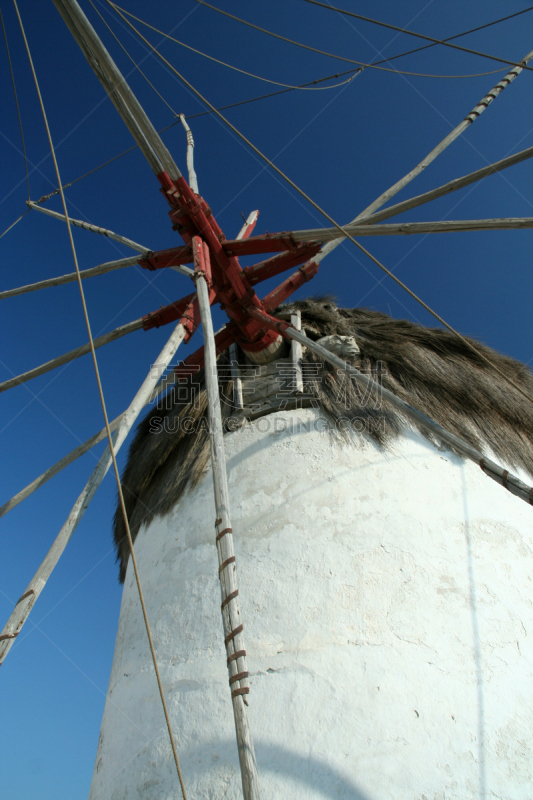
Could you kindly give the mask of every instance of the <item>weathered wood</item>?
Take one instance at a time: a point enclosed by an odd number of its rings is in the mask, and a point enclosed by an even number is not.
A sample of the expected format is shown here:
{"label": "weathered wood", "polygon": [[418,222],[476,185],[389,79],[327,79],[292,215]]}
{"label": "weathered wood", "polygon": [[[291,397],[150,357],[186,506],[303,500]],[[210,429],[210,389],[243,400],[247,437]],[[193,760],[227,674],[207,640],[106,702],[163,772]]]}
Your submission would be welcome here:
{"label": "weathered wood", "polygon": [[459,437],[443,428],[430,418],[398,397],[375,381],[312,340],[306,338],[304,334],[290,326],[285,332],[290,339],[298,341],[324,360],[347,374],[357,383],[363,386],[367,390],[389,403],[408,419],[414,420],[417,424],[434,434],[436,438],[476,464],[481,467],[488,476],[528,503],[533,505],[533,487],[528,486],[517,477],[486,457],[478,450]]}
{"label": "weathered wood", "polygon": [[[455,220],[367,225],[357,223],[344,226],[344,228],[350,235],[357,236],[406,235],[432,233],[491,230],[528,229],[533,228],[533,217],[524,218],[500,218],[476,220]],[[330,241],[338,238],[338,228],[325,228],[323,229],[311,229],[307,231],[294,231],[293,236],[296,241]]]}
{"label": "weathered wood", "polygon": [[108,94],[155,174],[160,175],[164,170],[173,181],[182,176],[179,170],[166,147],[121,73],[76,1],[77,0],[54,0],[55,5],[84,54],[88,62]]}
{"label": "weathered wood", "polygon": [[250,213],[246,219],[244,224],[240,230],[236,238],[238,240],[247,239],[255,227],[259,215],[259,211],[255,210]]}
{"label": "weathered wood", "polygon": [[[2,663],[23,626],[34,604],[56,565],[90,502],[112,463],[111,453],[108,445],[67,519],[42,563],[15,607],[0,635],[0,664]],[[113,450],[117,453],[142,409],[152,394],[161,376],[169,364],[185,335],[185,329],[178,323],[155,363],[151,367],[149,373],[127,409],[122,416],[114,439]]]}
{"label": "weathered wood", "polygon": [[[488,92],[460,124],[455,127],[441,142],[426,155],[424,159],[402,178],[383,193],[358,216],[369,215],[382,206],[416,177],[476,120],[494,100],[524,69],[520,66],[515,66]],[[524,58],[520,63],[525,66],[533,57],[533,49]]]}
{"label": "weathered wood", "polygon": [[242,691],[248,693],[246,655],[238,597],[237,578],[232,534],[221,415],[216,358],[216,352],[207,284],[203,275],[198,273],[196,282],[204,339],[206,387],[207,391],[209,432],[217,520],[215,524],[218,555],[220,568],[223,626],[228,659],[240,651],[242,655],[227,662],[230,679],[238,674],[244,673],[246,677],[230,684],[234,714],[244,800],[259,800],[260,794],[252,735],[247,712],[246,694],[236,693]]}
{"label": "weathered wood", "polygon": [[186,159],[188,171],[189,183],[190,188],[195,194],[199,194],[197,176],[194,167],[194,140],[192,132],[187,123],[184,115],[180,114],[179,118],[186,132],[187,142],[187,154]]}
{"label": "weathered wood", "polygon": [[[12,378],[0,384],[0,393],[28,381],[64,364],[76,359],[92,351],[91,346],[87,343],[33,369]],[[98,348],[123,336],[140,329],[143,327],[143,317],[117,328],[112,331],[93,340],[94,348]]]}
{"label": "weathered wood", "polygon": [[[35,283],[0,292],[0,299],[3,299],[42,289],[65,284],[76,281],[78,276],[75,272],[65,275],[43,280]],[[139,261],[139,257],[132,256],[126,258],[104,263],[95,267],[85,270],[79,272],[82,279],[104,274],[108,272],[137,264]]]}
{"label": "weathered wood", "polygon": [[[499,81],[482,99],[474,108],[471,113],[434,148],[426,156],[421,162],[402,178],[384,192],[374,201],[355,217],[353,223],[366,218],[380,208],[416,177],[434,160],[457,138],[463,133],[492,102],[522,71],[522,67],[518,66],[511,69],[504,78]],[[346,238],[341,236],[326,244],[315,258],[318,263]],[[533,57],[533,51],[530,51],[520,63],[526,65]]]}
{"label": "weathered wood", "polygon": [[237,354],[237,346],[234,342],[229,348],[231,373],[233,384],[233,401],[234,411],[241,411],[243,408],[243,397],[242,378],[241,380]]}
{"label": "weathered wood", "polygon": [[[63,469],[83,455],[94,446],[106,438],[106,429],[104,428],[65,456],[49,468],[3,505],[0,509],[0,517],[6,514]],[[147,406],[173,385],[177,379],[174,371],[164,377],[151,394],[146,403]],[[123,413],[110,422],[110,429],[113,431],[119,426]]]}
{"label": "weathered wood", "polygon": [[[348,231],[356,232],[359,227],[377,223],[461,189],[500,171],[529,159],[533,157],[533,146],[487,166],[450,181],[436,188],[369,215],[360,215],[352,222],[345,226]],[[250,253],[261,252],[260,248],[264,243],[272,250],[286,250],[288,238],[293,246],[300,241],[320,239],[324,230],[334,230],[338,233],[337,229],[329,229],[319,228],[273,234],[269,234],[264,237],[253,237],[246,245]],[[320,260],[325,255],[323,249],[315,260]],[[231,242],[226,242],[224,246],[231,247]],[[279,245],[274,244],[277,238]],[[253,248],[256,242],[258,247]]]}
{"label": "weathered wood", "polygon": [[[291,359],[294,372],[294,391],[302,394],[304,390],[302,367],[302,344],[294,339],[291,346]],[[291,314],[291,324],[296,330],[301,331],[301,313],[299,310],[295,313]]]}
{"label": "weathered wood", "polygon": [[[152,251],[149,249],[127,238],[108,229],[104,228],[79,220],[69,217],[67,222],[71,225],[102,235],[145,255]],[[27,205],[32,209],[36,210],[46,215],[62,221],[66,220],[65,215],[51,210],[31,201],[27,201]]]}
{"label": "weathered wood", "polygon": [[456,191],[503,170],[533,157],[533,146],[473,172],[452,180],[438,187],[367,216],[360,216],[359,220],[360,224],[373,224],[404,212]]}

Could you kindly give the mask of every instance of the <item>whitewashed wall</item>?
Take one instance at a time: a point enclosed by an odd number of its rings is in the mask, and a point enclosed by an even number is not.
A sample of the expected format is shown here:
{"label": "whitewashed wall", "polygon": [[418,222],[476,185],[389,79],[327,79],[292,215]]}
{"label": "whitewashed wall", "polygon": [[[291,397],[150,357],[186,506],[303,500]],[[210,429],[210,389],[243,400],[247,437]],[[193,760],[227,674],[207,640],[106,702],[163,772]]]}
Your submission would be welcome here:
{"label": "whitewashed wall", "polygon": [[[492,482],[475,466],[432,446],[417,434],[407,434],[386,452],[360,436],[357,446],[340,445],[317,411],[274,413],[225,437],[239,582],[251,680],[250,713],[264,798],[382,800],[524,800],[532,795],[533,688],[532,533],[533,509]],[[207,476],[171,513],[140,532],[135,546],[189,800],[242,797],[222,634],[211,475]],[[131,567],[125,585],[117,643],[90,799],[180,798]]]}

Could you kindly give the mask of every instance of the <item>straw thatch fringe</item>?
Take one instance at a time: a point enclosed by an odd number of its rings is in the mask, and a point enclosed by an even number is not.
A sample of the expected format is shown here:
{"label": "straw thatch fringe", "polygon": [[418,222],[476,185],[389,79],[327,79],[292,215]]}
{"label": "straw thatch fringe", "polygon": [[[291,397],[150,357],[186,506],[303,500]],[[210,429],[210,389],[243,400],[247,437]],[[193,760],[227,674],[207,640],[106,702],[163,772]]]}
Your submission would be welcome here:
{"label": "straw thatch fringe", "polygon": [[[318,298],[292,303],[282,310],[300,309],[302,317],[302,326],[309,337],[315,340],[327,335],[354,336],[361,350],[354,364],[397,395],[429,416],[445,428],[482,450],[490,449],[505,465],[533,473],[533,407],[488,364],[454,335],[443,329],[428,329],[404,320],[395,320],[382,313],[365,309],[339,309],[331,298]],[[186,489],[196,485],[207,467],[209,454],[204,371],[200,371],[178,385],[143,420],[132,443],[123,477],[123,488],[133,539],[143,524],[171,510]],[[343,435],[347,443],[354,437],[353,429],[364,431],[382,446],[398,435],[406,421],[378,398],[365,396],[357,386],[326,364],[317,365],[315,357],[308,352],[304,354],[303,370],[307,393],[332,421],[347,420],[354,422]],[[477,342],[472,343],[533,398],[533,375],[524,365]],[[128,547],[121,514],[118,508],[114,523],[114,534],[120,571],[120,581],[124,580],[128,557]],[[229,357],[225,352],[218,361],[225,379],[221,383],[222,414],[225,419],[231,415],[232,384],[227,366]]]}

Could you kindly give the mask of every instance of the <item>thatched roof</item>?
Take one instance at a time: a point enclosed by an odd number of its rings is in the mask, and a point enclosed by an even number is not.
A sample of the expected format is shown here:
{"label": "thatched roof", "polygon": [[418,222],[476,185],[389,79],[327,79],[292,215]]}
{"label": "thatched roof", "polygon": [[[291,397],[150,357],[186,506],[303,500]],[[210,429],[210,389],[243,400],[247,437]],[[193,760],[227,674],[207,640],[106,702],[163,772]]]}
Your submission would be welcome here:
{"label": "thatched roof", "polygon": [[[381,381],[382,385],[436,421],[443,427],[461,437],[482,451],[489,448],[506,466],[523,469],[533,475],[533,406],[489,365],[457,337],[445,330],[427,328],[363,308],[339,309],[331,298],[297,301],[282,310],[300,309],[304,329],[309,337],[316,340],[328,335],[354,336],[360,349],[357,367]],[[143,524],[171,510],[187,488],[194,486],[205,472],[209,456],[204,378],[202,370],[172,392],[140,424],[130,448],[122,483],[133,539]],[[304,377],[306,392],[331,420],[346,419],[361,423],[354,428],[364,430],[385,448],[407,422],[385,403],[368,402],[354,384],[346,381],[328,364],[317,365],[317,359],[308,350],[304,355]],[[476,348],[533,398],[533,374],[522,364],[472,340]],[[128,548],[121,511],[116,509],[114,534],[120,571],[120,581],[124,580],[128,557]],[[231,416],[232,383],[225,368],[226,379],[220,385],[223,417]],[[195,422],[193,435],[182,428],[185,417]],[[226,352],[218,359],[221,366],[229,364]],[[191,397],[191,388],[194,395],[192,403],[178,398]],[[345,434],[347,445],[354,434]]]}

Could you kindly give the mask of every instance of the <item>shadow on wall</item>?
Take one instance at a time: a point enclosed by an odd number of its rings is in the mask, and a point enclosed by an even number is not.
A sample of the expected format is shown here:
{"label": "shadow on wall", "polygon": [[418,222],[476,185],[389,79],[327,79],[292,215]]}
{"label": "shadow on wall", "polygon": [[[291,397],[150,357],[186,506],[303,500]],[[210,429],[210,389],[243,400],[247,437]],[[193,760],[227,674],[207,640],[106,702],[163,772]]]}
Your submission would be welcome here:
{"label": "shadow on wall", "polygon": [[[334,797],[340,800],[372,800],[369,796],[361,791],[349,777],[327,762],[315,757],[307,757],[283,747],[256,739],[255,746],[260,785],[262,776],[265,784],[263,790],[266,794],[276,788],[271,784],[276,775],[286,784],[290,782],[299,789],[298,797],[313,798],[323,797],[330,798]],[[225,740],[202,746],[202,752],[211,751],[213,756],[223,766],[236,765],[236,745],[234,740]],[[196,769],[199,765],[190,750],[187,757],[195,764]],[[212,765],[202,759],[205,770],[212,771]],[[240,775],[234,774],[238,781],[240,797]]]}

